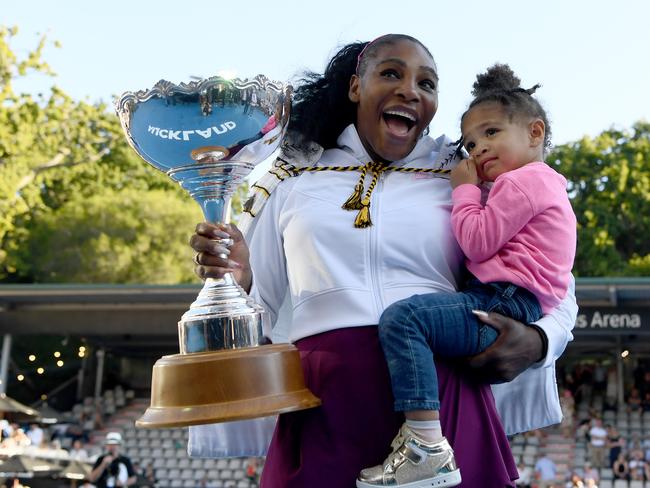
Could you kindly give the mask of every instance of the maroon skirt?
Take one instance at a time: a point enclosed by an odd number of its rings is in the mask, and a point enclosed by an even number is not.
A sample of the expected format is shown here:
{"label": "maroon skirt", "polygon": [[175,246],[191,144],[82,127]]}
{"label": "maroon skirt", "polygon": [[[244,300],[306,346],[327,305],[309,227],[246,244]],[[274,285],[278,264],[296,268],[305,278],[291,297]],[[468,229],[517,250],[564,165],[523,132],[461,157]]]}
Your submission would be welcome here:
{"label": "maroon skirt", "polygon": [[[300,352],[307,385],[322,401],[321,407],[281,415],[270,445],[261,480],[261,488],[354,488],[356,479],[361,469],[382,463],[390,451],[390,444],[404,420],[402,414],[394,411],[389,375],[375,326],[334,330],[306,338],[295,343]],[[444,434],[453,446],[465,488],[501,488],[514,486],[513,480],[518,477],[516,466],[498,415],[489,385],[474,383],[447,364],[436,361],[441,397],[441,423]]]}

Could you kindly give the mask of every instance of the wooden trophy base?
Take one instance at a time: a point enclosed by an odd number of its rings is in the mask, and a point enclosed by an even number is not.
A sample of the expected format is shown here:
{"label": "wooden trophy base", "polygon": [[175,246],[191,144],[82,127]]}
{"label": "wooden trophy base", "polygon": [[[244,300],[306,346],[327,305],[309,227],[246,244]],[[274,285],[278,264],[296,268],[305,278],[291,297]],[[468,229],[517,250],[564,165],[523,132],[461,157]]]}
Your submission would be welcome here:
{"label": "wooden trophy base", "polygon": [[159,428],[180,427],[261,417],[319,406],[322,402],[306,388],[298,350],[292,344],[274,344],[236,349],[164,356],[155,363],[152,375],[151,404],[142,417],[135,422],[137,428]]}

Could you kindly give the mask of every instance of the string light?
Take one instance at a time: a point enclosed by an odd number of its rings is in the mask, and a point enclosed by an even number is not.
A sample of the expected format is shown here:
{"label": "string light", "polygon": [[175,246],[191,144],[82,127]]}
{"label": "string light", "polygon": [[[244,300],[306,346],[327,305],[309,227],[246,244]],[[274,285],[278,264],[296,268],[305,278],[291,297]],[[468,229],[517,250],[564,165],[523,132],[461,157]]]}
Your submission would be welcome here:
{"label": "string light", "polygon": [[19,381],[23,381],[25,379],[24,375],[20,374],[17,375],[17,380]]}
{"label": "string light", "polygon": [[56,362],[58,363],[56,363],[58,367],[62,367],[64,365],[64,361],[60,360],[58,361]]}
{"label": "string light", "polygon": [[28,356],[28,360],[31,362],[34,362],[36,360],[36,356],[32,354]]}
{"label": "string light", "polygon": [[626,358],[629,354],[629,350],[625,350],[621,353],[621,357],[623,358]]}
{"label": "string light", "polygon": [[53,354],[55,358],[59,358],[61,355],[62,354],[58,351],[55,351],[57,352],[53,352],[55,353]]}
{"label": "string light", "polygon": [[40,367],[37,369],[37,373],[41,375],[45,372],[44,368]]}
{"label": "string light", "polygon": [[85,356],[85,352],[80,350],[78,354],[79,357],[82,358]]}
{"label": "string light", "polygon": [[79,349],[80,352],[84,352],[86,351],[86,347],[82,346],[80,346]]}
{"label": "string light", "polygon": [[47,400],[47,396],[46,394],[42,394],[41,396],[41,400]]}

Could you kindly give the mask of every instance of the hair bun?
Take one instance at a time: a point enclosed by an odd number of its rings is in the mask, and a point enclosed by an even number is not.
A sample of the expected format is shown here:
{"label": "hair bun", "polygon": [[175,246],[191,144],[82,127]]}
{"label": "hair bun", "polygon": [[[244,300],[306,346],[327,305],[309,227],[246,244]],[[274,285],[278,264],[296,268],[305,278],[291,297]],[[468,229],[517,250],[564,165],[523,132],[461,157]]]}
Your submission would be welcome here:
{"label": "hair bun", "polygon": [[477,79],[473,86],[472,94],[477,98],[482,96],[487,93],[499,90],[513,90],[519,88],[521,81],[507,64],[494,64],[484,73],[477,75]]}

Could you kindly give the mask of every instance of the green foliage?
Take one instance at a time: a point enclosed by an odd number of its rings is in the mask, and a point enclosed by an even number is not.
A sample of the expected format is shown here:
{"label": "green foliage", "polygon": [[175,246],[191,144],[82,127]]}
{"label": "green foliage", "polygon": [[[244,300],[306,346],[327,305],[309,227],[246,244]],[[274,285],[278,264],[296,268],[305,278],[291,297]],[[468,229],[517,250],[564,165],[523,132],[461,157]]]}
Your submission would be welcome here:
{"label": "green foliage", "polygon": [[547,160],[569,180],[569,195],[578,220],[578,247],[574,272],[579,276],[650,276],[650,122],[637,122],[630,131],[611,129],[594,138],[584,138],[576,142],[557,147]]}
{"label": "green foliage", "polygon": [[187,243],[191,228],[187,229],[187,222],[197,222],[200,218],[200,208],[190,199],[179,200],[171,207],[168,193],[162,190],[141,192],[136,189],[125,189],[121,191],[108,190],[89,197],[79,197],[69,200],[55,212],[45,213],[33,222],[27,241],[12,253],[13,265],[37,282],[53,282],[70,281],[78,283],[150,283],[171,284],[194,281],[192,253]]}
{"label": "green foliage", "polygon": [[[0,282],[36,282],[175,283],[197,280],[192,273],[191,251],[187,243],[195,223],[202,219],[198,205],[169,178],[146,164],[127,144],[117,116],[106,105],[75,101],[54,85],[45,96],[14,93],[12,81],[35,72],[53,76],[52,69],[40,58],[47,39],[40,38],[34,50],[19,60],[9,46],[18,29],[0,26]],[[234,215],[241,210],[241,191],[232,198]]]}

